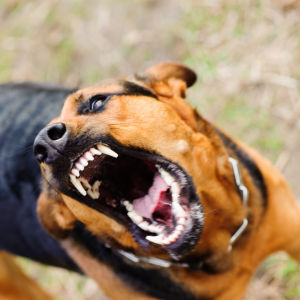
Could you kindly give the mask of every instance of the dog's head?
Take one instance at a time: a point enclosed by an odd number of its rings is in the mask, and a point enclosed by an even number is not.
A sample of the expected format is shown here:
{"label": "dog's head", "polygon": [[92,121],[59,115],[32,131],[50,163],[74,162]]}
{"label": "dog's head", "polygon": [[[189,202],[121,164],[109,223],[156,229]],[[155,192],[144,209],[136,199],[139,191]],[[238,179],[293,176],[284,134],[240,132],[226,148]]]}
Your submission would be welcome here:
{"label": "dog's head", "polygon": [[[176,258],[189,253],[194,248],[203,255],[217,244],[220,251],[226,250],[231,233],[242,220],[242,214],[236,214],[242,210],[227,152],[212,127],[204,120],[184,101],[186,89],[195,83],[196,77],[194,72],[181,64],[169,63],[161,63],[131,77],[105,81],[89,88],[79,90],[67,98],[60,116],[56,118],[40,132],[35,141],[34,152],[39,163],[46,182],[39,200],[38,211],[41,220],[46,229],[57,238],[65,238],[76,225],[76,220],[80,221],[103,242],[108,243],[115,247],[128,250],[140,255],[150,255],[163,258],[170,254]],[[198,242],[201,235],[202,245]]]}

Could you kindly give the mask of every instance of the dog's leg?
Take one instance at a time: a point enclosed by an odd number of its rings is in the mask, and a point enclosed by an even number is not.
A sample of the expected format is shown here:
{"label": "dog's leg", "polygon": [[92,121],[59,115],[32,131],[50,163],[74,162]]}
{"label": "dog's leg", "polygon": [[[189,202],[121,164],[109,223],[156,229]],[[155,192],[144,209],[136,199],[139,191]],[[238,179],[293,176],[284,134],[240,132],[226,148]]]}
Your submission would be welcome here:
{"label": "dog's leg", "polygon": [[12,256],[5,252],[1,251],[0,254],[0,299],[3,300],[53,300],[53,298],[46,294],[36,283],[26,276],[20,268],[16,264]]}
{"label": "dog's leg", "polygon": [[[290,232],[291,237],[290,242],[285,245],[284,249],[289,255],[300,263],[300,205],[299,203],[295,203],[295,208],[291,212],[290,216],[296,215],[294,219],[297,219],[289,226],[291,234]],[[286,219],[287,223],[290,223],[289,217],[288,215]]]}

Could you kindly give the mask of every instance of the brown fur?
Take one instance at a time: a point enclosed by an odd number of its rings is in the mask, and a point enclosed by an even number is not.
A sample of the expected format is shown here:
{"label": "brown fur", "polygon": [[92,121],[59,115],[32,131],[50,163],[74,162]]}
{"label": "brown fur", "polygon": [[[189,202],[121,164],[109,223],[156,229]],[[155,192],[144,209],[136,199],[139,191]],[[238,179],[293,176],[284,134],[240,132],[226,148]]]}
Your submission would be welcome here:
{"label": "brown fur", "polygon": [[[267,205],[265,211],[262,205],[262,198],[247,169],[240,164],[243,180],[250,193],[249,204],[244,207],[238,194],[231,166],[227,158],[234,155],[224,144],[212,126],[184,101],[186,87],[191,86],[197,77],[190,69],[178,64],[166,63],[155,66],[127,80],[148,88],[157,95],[158,100],[144,96],[116,96],[109,101],[105,110],[99,114],[93,116],[76,114],[78,102],[98,93],[118,91],[122,89],[118,81],[108,81],[90,88],[80,90],[68,98],[60,116],[51,123],[61,122],[71,129],[74,136],[87,130],[92,134],[99,132],[113,136],[122,145],[154,151],[182,166],[192,177],[202,204],[205,216],[203,231],[200,241],[192,252],[185,255],[182,261],[191,257],[205,258],[205,262],[216,269],[213,275],[201,270],[195,271],[188,268],[173,267],[166,270],[173,280],[197,295],[202,295],[215,300],[237,300],[243,297],[248,283],[258,264],[273,251],[284,250],[300,261],[300,206],[294,199],[283,177],[271,164],[256,151],[243,143],[232,138],[240,148],[248,154],[257,165],[262,173],[268,192]],[[125,227],[101,213],[61,193],[55,197],[45,189],[39,200],[38,211],[43,224],[50,233],[58,238],[66,238],[66,231],[72,229],[75,219],[80,220],[90,232],[117,247],[130,250],[138,256],[152,256],[170,261],[170,256],[164,249],[154,246],[148,251],[143,250],[135,241]],[[85,250],[72,247],[66,240],[65,247],[68,253],[89,276],[93,277],[107,294],[114,299],[152,299],[135,291],[121,282],[108,267],[92,258]],[[239,227],[246,216],[250,223],[247,230],[234,246],[231,253],[227,253],[229,239]],[[47,181],[51,181],[51,170],[48,165],[42,164],[43,173]],[[49,213],[48,205],[54,207]]]}
{"label": "brown fur", "polygon": [[53,300],[53,298],[48,295],[39,288],[39,287],[33,280],[29,279],[17,265],[14,260],[12,256],[2,250],[0,253],[0,300]]}

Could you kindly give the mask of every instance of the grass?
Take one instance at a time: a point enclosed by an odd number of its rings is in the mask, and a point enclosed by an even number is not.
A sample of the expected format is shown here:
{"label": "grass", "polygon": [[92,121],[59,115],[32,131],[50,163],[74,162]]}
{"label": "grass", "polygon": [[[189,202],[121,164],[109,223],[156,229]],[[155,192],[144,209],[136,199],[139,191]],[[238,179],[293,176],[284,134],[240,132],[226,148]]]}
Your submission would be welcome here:
{"label": "grass", "polygon": [[[41,81],[71,86],[87,86],[106,78],[127,75],[163,60],[177,60],[185,63],[195,70],[199,76],[198,83],[188,91],[188,101],[206,117],[212,119],[233,135],[253,146],[272,161],[285,175],[296,197],[300,199],[299,171],[300,148],[300,109],[299,88],[300,36],[299,7],[294,0],[250,0],[246,1],[222,0],[201,1],[193,0],[165,0],[123,1],[119,0],[87,1],[80,0],[62,1],[55,0],[41,1],[0,0],[0,81]],[[300,274],[298,265],[281,253],[272,256],[263,263],[251,282],[245,300],[258,299],[300,299],[298,283]],[[104,299],[92,280],[56,268],[44,267],[24,259],[18,259],[22,267],[58,299]]]}

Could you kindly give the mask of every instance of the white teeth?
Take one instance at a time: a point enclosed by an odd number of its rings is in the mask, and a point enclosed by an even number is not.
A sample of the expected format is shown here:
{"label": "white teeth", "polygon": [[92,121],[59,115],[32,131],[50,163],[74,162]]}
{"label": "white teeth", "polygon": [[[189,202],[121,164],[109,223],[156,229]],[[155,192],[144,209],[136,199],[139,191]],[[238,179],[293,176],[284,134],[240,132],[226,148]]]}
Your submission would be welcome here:
{"label": "white teeth", "polygon": [[186,217],[186,213],[182,207],[179,203],[173,202],[172,205],[172,209],[174,212],[175,216],[179,218]]}
{"label": "white teeth", "polygon": [[83,166],[87,166],[88,164],[88,160],[82,157],[81,157],[79,161],[80,161],[80,162]]}
{"label": "white teeth", "polygon": [[82,186],[79,180],[80,179],[78,179],[73,175],[70,174],[69,177],[70,175],[70,179],[73,184],[77,189],[83,196],[86,196],[87,193],[86,192]]}
{"label": "white teeth", "polygon": [[147,230],[154,233],[157,233],[157,228],[158,230],[157,226],[156,226],[153,224],[152,224],[148,226]]}
{"label": "white teeth", "polygon": [[184,217],[182,217],[178,219],[177,224],[179,225],[183,225],[183,227],[186,223],[186,218]]}
{"label": "white teeth", "polygon": [[118,156],[118,154],[106,146],[102,145],[103,144],[98,144],[97,147],[100,152],[113,157],[117,158]]}
{"label": "white teeth", "polygon": [[87,193],[92,199],[97,199],[97,197],[90,188],[89,190],[88,188]]}
{"label": "white teeth", "polygon": [[176,227],[176,231],[182,232],[184,228],[184,226],[182,225],[177,225]]}
{"label": "white teeth", "polygon": [[78,170],[74,168],[71,170],[71,173],[75,175],[77,177],[79,177],[79,170]]}
{"label": "white teeth", "polygon": [[149,224],[148,222],[144,221],[138,224],[138,226],[143,230],[147,231]]}
{"label": "white teeth", "polygon": [[175,202],[179,203],[180,195],[178,194],[174,194],[176,193],[172,194],[172,201]]}
{"label": "white teeth", "polygon": [[84,170],[84,166],[78,162],[75,164],[75,165],[78,170],[83,171]]}
{"label": "white teeth", "polygon": [[92,152],[93,155],[101,155],[101,152],[95,149],[96,148],[92,148],[91,147],[90,152]]}
{"label": "white teeth", "polygon": [[162,244],[162,239],[163,235],[159,235],[157,236],[146,236],[146,239],[150,241],[151,242],[158,244]]}
{"label": "white teeth", "polygon": [[126,207],[129,203],[129,201],[125,200],[123,203],[124,206]]}
{"label": "white teeth", "polygon": [[180,194],[180,187],[179,185],[176,181],[172,183],[171,186],[171,190],[172,194]]}
{"label": "white teeth", "polygon": [[134,210],[133,205],[130,203],[128,203],[126,207],[127,211],[130,212]]}
{"label": "white teeth", "polygon": [[128,212],[127,214],[134,223],[137,224],[141,223],[143,221],[143,217],[141,216],[137,213],[134,211],[130,211],[132,212]]}
{"label": "white teeth", "polygon": [[92,188],[88,181],[87,180],[87,179],[80,177],[80,179],[79,179],[83,184],[83,186],[87,189],[91,189]]}
{"label": "white teeth", "polygon": [[91,152],[88,151],[84,153],[84,157],[88,160],[90,161],[94,160],[94,158]]}
{"label": "white teeth", "polygon": [[161,175],[161,176],[164,180],[167,185],[170,186],[171,186],[171,184],[175,181],[174,177],[169,174],[168,172],[161,168],[160,167],[159,171]]}
{"label": "white teeth", "polygon": [[90,187],[87,192],[89,196],[93,199],[98,199],[100,197],[99,188],[102,182],[103,181],[96,180],[93,186],[94,187]]}
{"label": "white teeth", "polygon": [[[93,188],[92,188],[94,193],[99,193],[99,188],[102,182],[103,181],[96,180],[94,183]],[[99,195],[100,197],[100,194]]]}

